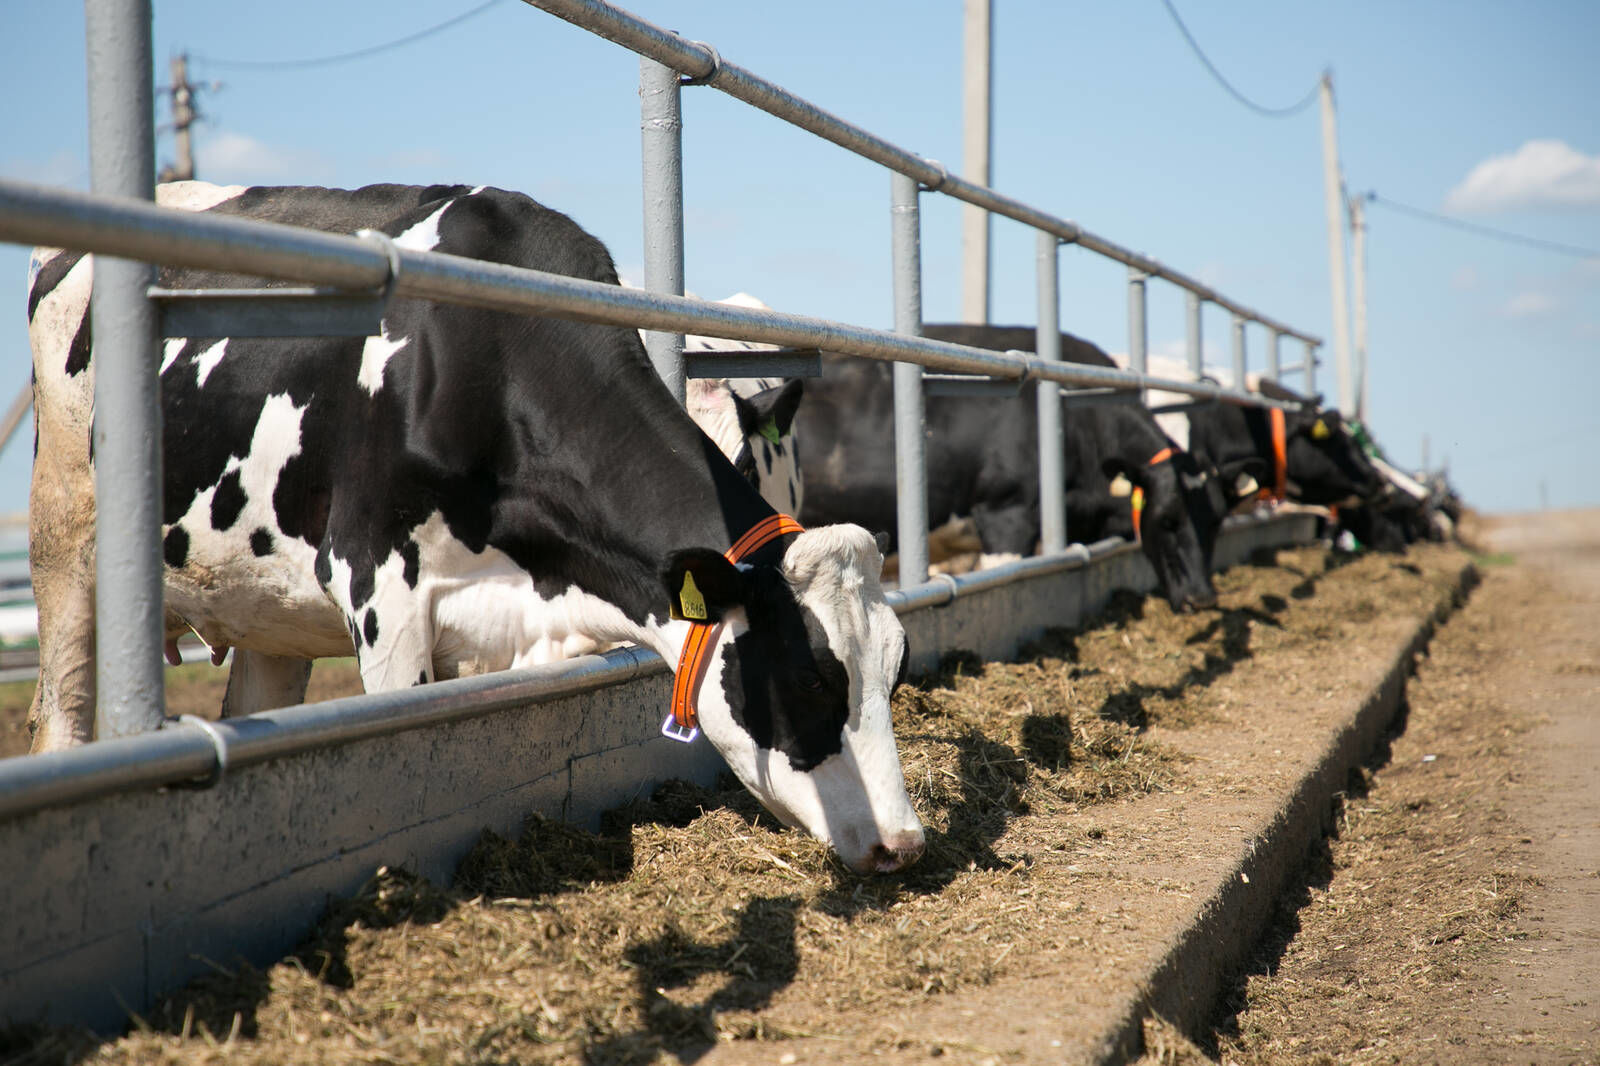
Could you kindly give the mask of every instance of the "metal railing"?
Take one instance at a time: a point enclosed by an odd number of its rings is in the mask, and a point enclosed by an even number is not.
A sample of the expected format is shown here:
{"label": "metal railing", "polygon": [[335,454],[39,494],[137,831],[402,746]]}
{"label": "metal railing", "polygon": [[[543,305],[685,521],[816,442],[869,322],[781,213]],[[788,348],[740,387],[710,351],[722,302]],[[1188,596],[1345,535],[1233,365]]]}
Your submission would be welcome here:
{"label": "metal railing", "polygon": [[[724,59],[713,45],[690,41],[601,0],[523,0],[639,54],[643,129],[646,289],[681,295],[684,258],[681,157],[681,86],[709,85],[890,170],[895,332],[912,335],[921,332],[919,192],[939,192],[1032,227],[1037,232],[1038,312],[1037,355],[1044,364],[1059,360],[1059,295],[1057,253],[1060,243],[1076,244],[1128,266],[1130,373],[1142,375],[1146,369],[1145,282],[1153,276],[1188,291],[1189,356],[1195,379],[1202,377],[1201,318],[1203,303],[1213,303],[1232,313],[1234,382],[1242,390],[1245,380],[1245,325],[1253,321],[1267,329],[1269,366],[1274,377],[1281,373],[1277,351],[1283,335],[1305,343],[1304,392],[1313,393],[1318,339],[1233,301],[1193,278],[1063,219],[949,173],[944,165],[901,148]],[[894,377],[897,502],[901,581],[914,584],[927,579],[923,368],[936,366],[923,358],[898,360]],[[1042,550],[1059,552],[1066,544],[1059,384],[1083,384],[1040,372],[1037,398]],[[684,371],[681,335],[648,334],[647,345],[662,377],[681,394]],[[941,380],[938,391],[948,394],[960,387]],[[1118,389],[1139,383],[1105,382]]]}
{"label": "metal railing", "polygon": [[[70,248],[111,257],[306,282],[384,300],[395,295],[648,329],[647,348],[668,386],[683,395],[682,333],[771,343],[895,361],[896,428],[902,585],[913,588],[927,580],[926,470],[922,461],[924,368],[1039,384],[1041,504],[1046,552],[1065,548],[1059,385],[1086,387],[1111,395],[1155,389],[1252,406],[1294,406],[1199,379],[1201,306],[1212,302],[1234,314],[1236,382],[1243,385],[1244,323],[1255,322],[1269,330],[1269,364],[1275,367],[1279,337],[1292,336],[1306,344],[1306,391],[1310,391],[1319,339],[1260,314],[1189,277],[1065,220],[949,174],[944,167],[853,126],[722,58],[710,45],[691,43],[599,0],[524,0],[640,53],[645,145],[646,289],[629,289],[443,254],[398,248],[381,233],[347,237],[241,218],[171,210],[148,203],[149,182],[95,179],[94,187],[121,200],[0,181],[0,239]],[[680,87],[685,84],[708,84],[890,169],[895,262],[895,332],[777,312],[684,299]],[[923,190],[941,192],[1033,227],[1038,233],[1039,323],[1037,353],[992,351],[921,338],[919,197]],[[100,573],[101,736],[140,732],[161,721],[160,674],[151,693],[147,663],[160,663],[160,554],[157,548]],[[1060,243],[1074,243],[1129,266],[1131,370],[1059,362],[1057,261]],[[125,104],[108,112],[131,124],[126,100],[149,102],[149,0],[88,0],[90,83]],[[105,404],[96,418],[96,455],[144,456],[139,447],[119,448],[116,442],[160,440],[154,388],[156,329],[141,325],[116,351],[96,349],[98,389],[112,375],[140,375],[131,401]],[[1165,279],[1189,292],[1189,353],[1197,380],[1156,378],[1145,373],[1144,284],[1150,276]],[[119,495],[101,492],[97,535],[101,561],[130,556],[128,546],[158,543],[159,453]],[[93,159],[117,160],[123,173],[150,173],[148,128],[122,138],[112,120],[98,120],[91,125]],[[94,304],[141,305],[146,319],[159,318],[147,267],[121,277],[104,269],[96,280]],[[152,578],[156,589],[154,625],[129,626],[118,605],[143,620]]]}

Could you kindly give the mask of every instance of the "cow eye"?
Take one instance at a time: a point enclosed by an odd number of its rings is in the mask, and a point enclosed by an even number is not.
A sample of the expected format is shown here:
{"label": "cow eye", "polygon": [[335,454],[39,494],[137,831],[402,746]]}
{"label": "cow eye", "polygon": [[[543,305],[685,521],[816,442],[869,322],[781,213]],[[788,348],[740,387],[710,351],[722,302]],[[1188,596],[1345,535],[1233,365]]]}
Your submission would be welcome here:
{"label": "cow eye", "polygon": [[809,669],[800,671],[798,679],[801,687],[809,691],[820,691],[823,687],[823,680],[818,672]]}

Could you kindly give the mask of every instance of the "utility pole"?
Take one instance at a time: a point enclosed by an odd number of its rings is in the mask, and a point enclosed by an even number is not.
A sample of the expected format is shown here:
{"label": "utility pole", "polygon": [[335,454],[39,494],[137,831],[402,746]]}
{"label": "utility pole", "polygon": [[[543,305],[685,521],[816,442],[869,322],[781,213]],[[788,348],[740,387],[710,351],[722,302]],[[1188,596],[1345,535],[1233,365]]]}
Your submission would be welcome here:
{"label": "utility pole", "polygon": [[[964,29],[963,142],[963,174],[968,181],[985,186],[990,185],[992,65],[992,0],[965,0]],[[989,273],[991,222],[990,213],[974,205],[962,204],[963,319],[970,323],[987,324],[990,316]]]}
{"label": "utility pole", "polygon": [[1347,295],[1342,217],[1344,204],[1331,71],[1324,71],[1320,85],[1326,216],[1328,234],[1333,327],[1340,409],[1351,412],[1354,399],[1352,394],[1348,299]]}
{"label": "utility pole", "polygon": [[1354,312],[1355,383],[1354,394],[1354,416],[1364,422],[1367,417],[1369,394],[1366,277],[1366,261],[1364,205],[1365,196],[1352,194],[1348,199],[1352,237],[1351,257]]}
{"label": "utility pole", "polygon": [[198,117],[194,107],[194,87],[187,80],[187,55],[180,54],[171,59],[171,83],[168,88],[177,155],[177,162],[163,167],[157,179],[161,182],[191,180],[196,177],[192,149],[191,128]]}

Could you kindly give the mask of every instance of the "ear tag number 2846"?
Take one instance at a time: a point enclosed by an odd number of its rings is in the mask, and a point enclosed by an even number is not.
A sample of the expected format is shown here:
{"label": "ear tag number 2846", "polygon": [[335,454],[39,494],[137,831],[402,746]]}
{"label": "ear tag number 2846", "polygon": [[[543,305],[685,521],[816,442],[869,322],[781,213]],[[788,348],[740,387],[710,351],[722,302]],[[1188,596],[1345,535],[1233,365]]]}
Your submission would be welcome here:
{"label": "ear tag number 2846", "polygon": [[694,580],[691,572],[685,571],[679,597],[680,613],[685,619],[704,622],[709,618],[704,599]]}

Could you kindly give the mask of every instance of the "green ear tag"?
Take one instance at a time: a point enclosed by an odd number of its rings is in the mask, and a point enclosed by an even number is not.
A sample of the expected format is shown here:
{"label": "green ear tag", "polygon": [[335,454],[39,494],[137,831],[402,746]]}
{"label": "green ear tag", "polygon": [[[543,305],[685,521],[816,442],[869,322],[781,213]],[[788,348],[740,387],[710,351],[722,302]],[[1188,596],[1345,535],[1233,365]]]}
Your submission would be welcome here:
{"label": "green ear tag", "polygon": [[679,598],[680,612],[683,618],[695,621],[707,621],[708,615],[705,602],[693,579],[692,573],[685,571]]}
{"label": "green ear tag", "polygon": [[774,444],[779,444],[781,434],[773,419],[769,418],[762,422],[758,429],[759,434]]}

